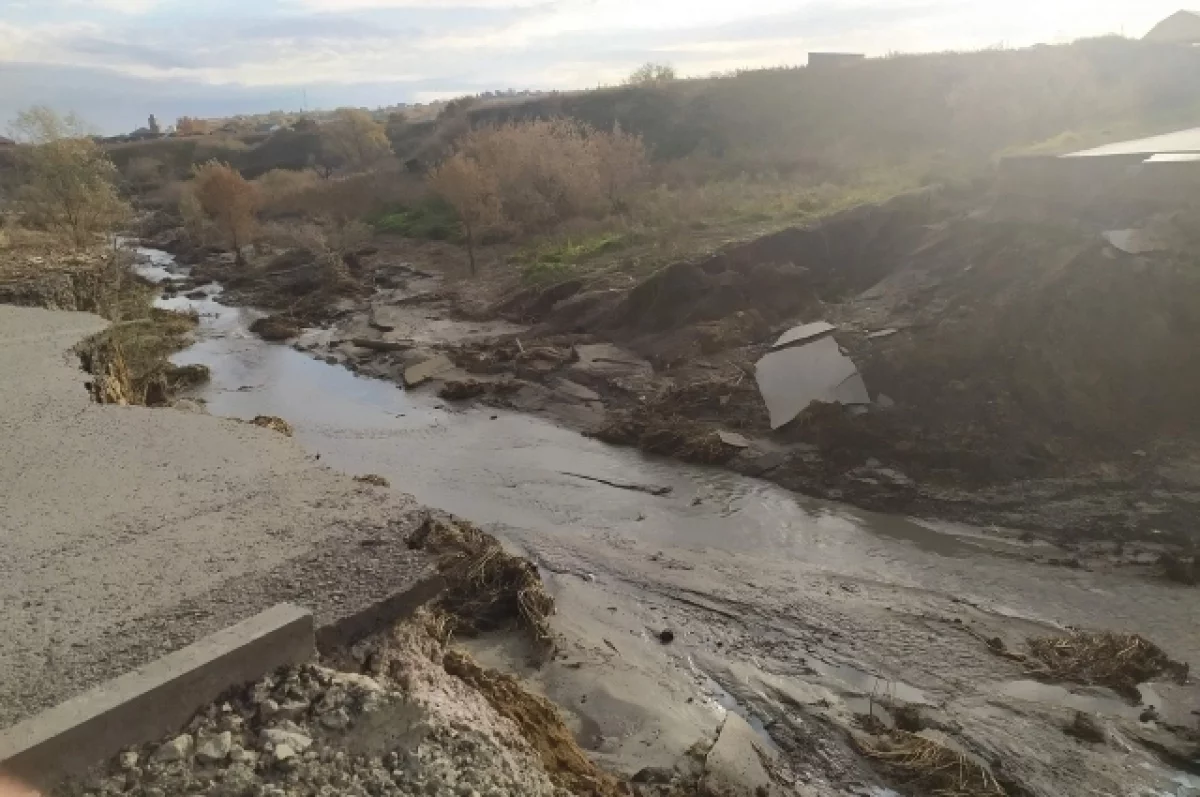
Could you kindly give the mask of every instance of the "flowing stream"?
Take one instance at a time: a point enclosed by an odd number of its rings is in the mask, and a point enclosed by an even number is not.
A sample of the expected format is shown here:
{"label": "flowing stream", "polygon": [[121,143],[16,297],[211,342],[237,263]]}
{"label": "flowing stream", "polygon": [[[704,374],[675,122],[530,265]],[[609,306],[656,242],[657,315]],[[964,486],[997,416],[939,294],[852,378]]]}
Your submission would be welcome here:
{"label": "flowing stream", "polygon": [[[1010,616],[1071,625],[1132,629],[1169,643],[1176,654],[1196,660],[1200,645],[1190,620],[1196,593],[1140,578],[1055,568],[997,555],[1020,545],[973,528],[877,514],[796,494],[765,482],[721,470],[688,465],[601,443],[537,417],[487,408],[461,408],[447,404],[428,391],[406,392],[390,382],[361,377],[285,345],[266,343],[247,331],[258,311],[221,305],[219,286],[210,285],[204,299],[160,299],[160,307],[197,310],[202,320],[195,344],[174,358],[178,364],[201,363],[211,368],[212,380],[197,393],[215,416],[245,418],[276,414],[293,425],[298,443],[329,466],[354,475],[379,474],[426,505],[443,509],[492,529],[516,528],[561,535],[590,533],[694,550],[729,551],[777,560],[791,560],[851,578],[952,595]],[[142,249],[141,274],[158,281],[187,273],[165,253]],[[609,487],[567,473],[671,487],[671,494],[660,497]],[[1071,696],[1017,684],[1026,696],[1066,705]]]}

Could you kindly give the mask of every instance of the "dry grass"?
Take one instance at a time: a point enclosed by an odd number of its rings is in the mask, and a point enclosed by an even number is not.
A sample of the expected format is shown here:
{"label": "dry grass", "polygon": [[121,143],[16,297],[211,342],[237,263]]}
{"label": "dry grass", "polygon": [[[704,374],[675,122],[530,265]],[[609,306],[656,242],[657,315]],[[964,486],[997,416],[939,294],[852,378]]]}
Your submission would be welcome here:
{"label": "dry grass", "polygon": [[612,413],[603,427],[591,435],[598,439],[613,444],[634,446],[650,453],[673,457],[700,464],[723,464],[737,454],[738,450],[723,443],[715,430],[704,424],[696,422],[675,414],[659,414],[644,407],[632,412]]}
{"label": "dry grass", "polygon": [[286,421],[276,416],[256,416],[253,420],[249,422],[253,425],[272,430],[288,437],[292,437],[294,433],[293,427]]}
{"label": "dry grass", "polygon": [[885,737],[869,740],[855,736],[856,745],[865,756],[877,762],[895,778],[897,784],[918,794],[927,794],[933,797],[1008,797],[1008,792],[985,767],[970,757],[920,736],[902,731],[895,731]]}
{"label": "dry grass", "polygon": [[423,523],[407,540],[409,547],[433,553],[439,557],[439,569],[447,585],[436,606],[454,619],[456,628],[470,634],[502,628],[515,623],[530,633],[540,648],[547,652],[554,646],[548,618],[554,613],[554,600],[547,592],[535,566],[526,559],[506,553],[498,541],[473,525],[462,521],[447,521],[428,516]]}
{"label": "dry grass", "polygon": [[1096,633],[1076,632],[1064,637],[1035,638],[1028,640],[1032,659],[1036,664],[1029,674],[1045,680],[1066,681],[1104,686],[1132,700],[1140,700],[1138,685],[1165,674],[1184,682],[1188,674],[1188,665],[1171,660],[1161,648],[1136,634],[1126,635],[1107,632]]}
{"label": "dry grass", "polygon": [[198,319],[193,316],[153,308],[145,318],[115,323],[107,329],[81,342],[76,348],[83,369],[95,377],[89,389],[93,397],[99,403],[128,405],[162,406],[168,404],[176,390],[193,385],[207,377],[196,369],[179,369],[169,363],[169,356],[187,346]]}

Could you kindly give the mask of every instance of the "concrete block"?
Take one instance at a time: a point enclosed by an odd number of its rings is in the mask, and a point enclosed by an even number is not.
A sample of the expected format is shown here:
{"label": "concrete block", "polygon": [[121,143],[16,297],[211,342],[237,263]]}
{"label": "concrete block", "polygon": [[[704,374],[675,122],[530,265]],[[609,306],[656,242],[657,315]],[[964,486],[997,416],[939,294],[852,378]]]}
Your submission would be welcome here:
{"label": "concrete block", "polygon": [[0,733],[0,770],[39,788],[47,788],[66,778],[81,775],[115,755],[123,748],[155,741],[180,730],[198,710],[232,688],[250,683],[283,666],[301,664],[315,655],[314,621],[309,611],[282,603],[255,616],[110,681],[20,723]]}

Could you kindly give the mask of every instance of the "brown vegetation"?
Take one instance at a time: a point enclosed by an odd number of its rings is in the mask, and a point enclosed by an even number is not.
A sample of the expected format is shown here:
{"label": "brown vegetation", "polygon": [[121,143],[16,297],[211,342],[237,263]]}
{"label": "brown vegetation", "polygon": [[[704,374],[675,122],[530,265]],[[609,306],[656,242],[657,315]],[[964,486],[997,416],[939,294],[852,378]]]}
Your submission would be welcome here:
{"label": "brown vegetation", "polygon": [[554,611],[554,600],[546,591],[535,566],[528,560],[506,553],[498,541],[472,524],[427,517],[422,526],[407,539],[409,547],[430,552],[439,557],[439,569],[447,585],[436,606],[454,618],[455,627],[467,633],[475,633],[502,628],[514,622],[527,631],[542,650],[547,652],[554,646],[548,620]]}
{"label": "brown vegetation", "polygon": [[902,731],[894,731],[882,738],[870,740],[855,736],[854,740],[860,752],[880,765],[900,786],[938,797],[1007,797],[1009,793],[983,764],[966,754],[958,752],[918,735]]}
{"label": "brown vegetation", "polygon": [[323,150],[326,157],[323,162],[329,170],[339,166],[353,172],[364,171],[392,155],[391,145],[383,125],[374,121],[369,113],[357,109],[345,108],[337,111],[332,120],[321,127],[320,132]]}
{"label": "brown vegetation", "polygon": [[1133,701],[1140,702],[1138,685],[1163,675],[1186,681],[1189,666],[1170,659],[1162,649],[1137,634],[1124,635],[1107,632],[1094,633],[1076,632],[1068,636],[1030,639],[1028,643],[1036,665],[1029,674],[1039,678],[1105,686]]}
{"label": "brown vegetation", "polygon": [[251,244],[258,225],[256,214],[261,204],[261,197],[258,187],[246,180],[234,167],[215,161],[210,162],[196,169],[192,188],[199,207],[224,238],[234,253],[238,264],[245,265],[243,247]]}

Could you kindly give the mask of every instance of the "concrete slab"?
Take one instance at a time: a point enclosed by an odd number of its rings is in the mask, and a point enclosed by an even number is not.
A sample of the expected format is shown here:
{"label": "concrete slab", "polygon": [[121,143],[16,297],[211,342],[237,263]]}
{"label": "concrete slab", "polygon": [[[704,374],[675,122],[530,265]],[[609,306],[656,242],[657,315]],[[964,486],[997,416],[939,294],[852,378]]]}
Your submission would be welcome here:
{"label": "concrete slab", "polygon": [[853,361],[842,353],[834,337],[825,337],[802,346],[771,352],[757,362],[756,377],[760,391],[769,410],[772,429],[777,429],[791,421],[814,401],[855,405],[870,404],[870,399],[863,381]]}
{"label": "concrete slab", "polygon": [[827,322],[821,321],[794,327],[786,331],[772,346],[772,350],[814,339],[835,330],[835,326]]}
{"label": "concrete slab", "polygon": [[44,789],[67,777],[79,775],[127,747],[151,742],[178,731],[198,710],[228,690],[256,680],[280,667],[304,663],[315,654],[314,624],[311,612],[283,603],[34,716],[0,734],[0,770],[29,784]]}

